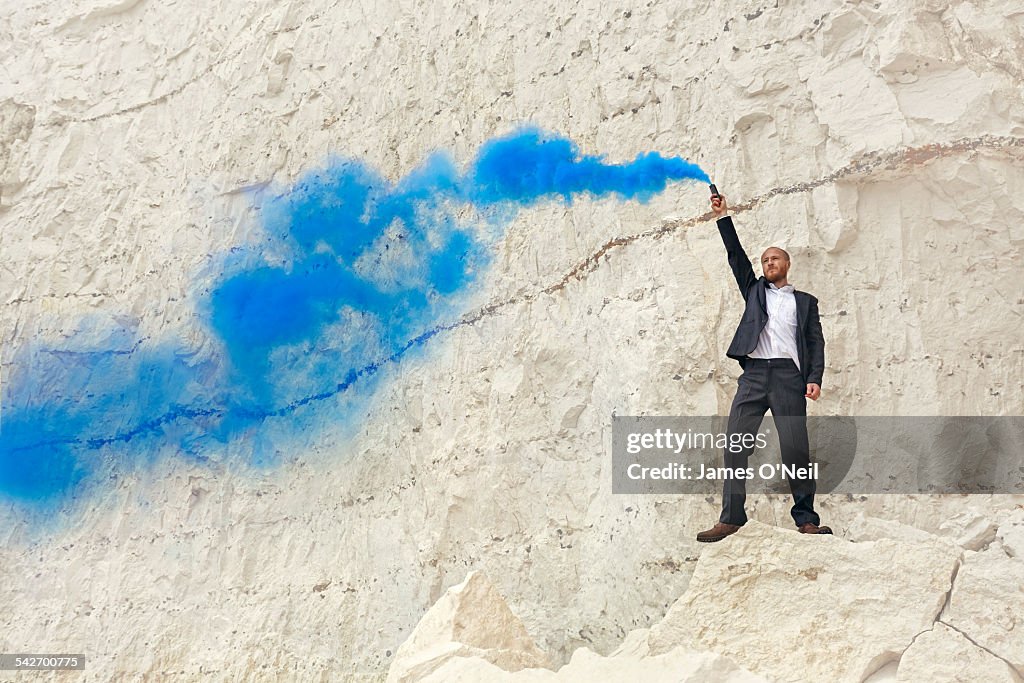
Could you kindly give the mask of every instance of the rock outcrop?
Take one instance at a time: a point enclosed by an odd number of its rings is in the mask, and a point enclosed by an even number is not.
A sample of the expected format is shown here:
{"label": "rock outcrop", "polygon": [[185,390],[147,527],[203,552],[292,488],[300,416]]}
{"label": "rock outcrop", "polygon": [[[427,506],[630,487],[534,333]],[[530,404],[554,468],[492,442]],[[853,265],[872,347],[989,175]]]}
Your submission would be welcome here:
{"label": "rock outcrop", "polygon": [[483,575],[474,571],[460,584],[449,589],[422,619],[408,640],[399,648],[387,678],[388,683],[500,683],[504,682],[575,683],[582,681],[643,681],[651,683],[698,683],[708,681],[723,683],[766,683],[765,679],[741,668],[726,657],[710,652],[699,652],[683,646],[674,647],[661,654],[651,654],[646,643],[647,631],[636,631],[611,656],[603,657],[586,648],[577,649],[568,663],[556,672],[544,667],[548,662],[500,595]]}
{"label": "rock outcrop", "polygon": [[471,572],[463,582],[449,589],[421,620],[408,640],[398,649],[387,679],[388,683],[410,683],[426,678],[451,659],[472,657],[489,663],[505,671],[517,671],[524,668],[546,666],[549,662],[532,640],[519,619],[515,616],[491,583],[480,572]]}
{"label": "rock outcrop", "polygon": [[[462,631],[462,641],[480,638],[489,643],[517,643],[519,655],[499,657],[450,642],[455,617],[451,606],[467,583],[484,581],[475,573],[443,597],[400,650],[388,680],[413,682],[556,681],[804,681],[1000,681],[1019,683],[1024,669],[1019,662],[1019,600],[1024,564],[1012,558],[997,540],[979,552],[970,548],[977,534],[957,534],[964,545],[896,521],[860,518],[852,541],[834,536],[807,536],[752,521],[730,538],[707,547],[699,561],[686,591],[653,628],[633,631],[617,649],[605,657],[580,647],[558,671],[523,667],[522,662],[537,658],[536,648],[517,621],[501,618],[493,623],[511,625],[503,636],[487,625],[479,635]],[[488,613],[509,613],[499,595],[488,588],[486,600],[463,604],[463,620],[474,611],[473,623]],[[999,538],[1016,534],[1016,511],[999,531]],[[956,529],[986,527],[973,522],[950,524]],[[414,669],[407,662],[430,660],[429,668]]]}
{"label": "rock outcrop", "polygon": [[702,554],[687,590],[648,636],[652,653],[664,652],[681,642],[720,652],[774,681],[825,680],[859,682],[907,648],[917,634],[931,628],[946,601],[961,551],[950,543],[937,538],[909,540],[901,536],[856,544],[837,537],[810,537],[751,521],[726,542],[717,543]]}

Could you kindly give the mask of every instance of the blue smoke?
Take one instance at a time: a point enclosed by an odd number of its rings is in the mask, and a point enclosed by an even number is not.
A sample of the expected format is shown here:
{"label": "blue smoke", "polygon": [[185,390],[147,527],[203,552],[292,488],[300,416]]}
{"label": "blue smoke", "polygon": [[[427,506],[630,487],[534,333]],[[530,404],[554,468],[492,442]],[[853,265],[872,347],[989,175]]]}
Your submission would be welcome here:
{"label": "blue smoke", "polygon": [[707,174],[696,165],[677,157],[666,158],[655,152],[641,154],[631,163],[621,165],[605,164],[602,157],[580,155],[578,147],[568,139],[548,136],[539,130],[527,129],[512,135],[488,142],[482,148],[470,171],[468,187],[469,195],[475,203],[484,205],[510,201],[525,206],[543,199],[558,197],[570,202],[574,194],[589,193],[598,197],[614,193],[623,199],[637,199],[644,201],[665,189],[668,181],[690,179],[710,183]]}
{"label": "blue smoke", "polygon": [[216,271],[207,277],[197,275],[194,302],[206,338],[201,343],[172,338],[146,343],[129,324],[81,320],[78,335],[65,342],[27,345],[14,361],[12,376],[4,389],[0,430],[0,496],[40,511],[50,509],[115,476],[165,456],[219,461],[238,453],[248,464],[273,464],[282,448],[293,452],[326,421],[342,422],[374,391],[379,372],[444,329],[461,313],[460,302],[488,265],[494,227],[501,229],[518,209],[546,200],[570,201],[584,193],[645,201],[675,180],[708,180],[702,169],[682,159],[645,152],[628,164],[607,164],[599,157],[582,155],[571,141],[529,127],[485,143],[463,174],[448,154],[436,153],[396,184],[354,159],[336,159],[263,202],[260,241],[239,246],[218,258]]}

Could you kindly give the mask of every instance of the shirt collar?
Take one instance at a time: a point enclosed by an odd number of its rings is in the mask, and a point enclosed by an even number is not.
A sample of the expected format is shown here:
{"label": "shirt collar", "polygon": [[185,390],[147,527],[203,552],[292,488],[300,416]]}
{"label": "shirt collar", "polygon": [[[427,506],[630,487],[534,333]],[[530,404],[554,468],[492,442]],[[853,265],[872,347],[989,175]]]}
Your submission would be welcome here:
{"label": "shirt collar", "polygon": [[773,283],[769,282],[768,285],[769,288],[781,291],[787,293],[792,293],[795,291],[793,284],[788,284],[780,288]]}

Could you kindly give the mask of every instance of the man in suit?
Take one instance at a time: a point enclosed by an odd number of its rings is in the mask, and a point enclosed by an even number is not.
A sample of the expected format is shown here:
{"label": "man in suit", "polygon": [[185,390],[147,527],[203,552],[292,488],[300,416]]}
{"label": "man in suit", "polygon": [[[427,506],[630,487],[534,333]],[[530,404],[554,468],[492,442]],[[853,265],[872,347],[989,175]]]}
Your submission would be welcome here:
{"label": "man in suit", "polygon": [[[728,420],[729,444],[740,443],[751,444],[748,448],[725,448],[725,466],[731,472],[746,469],[753,447],[751,438],[734,441],[734,434],[756,434],[766,410],[771,409],[778,431],[783,463],[798,467],[808,467],[810,462],[806,420],[806,399],[818,400],[824,367],[824,340],[820,323],[817,299],[808,293],[796,290],[787,280],[791,257],[777,246],[766,249],[761,258],[763,276],[757,279],[735,231],[724,196],[714,194],[711,203],[730,266],[745,302],[745,310],[727,353],[728,357],[736,359],[743,369]],[[744,478],[724,479],[722,510],[718,524],[696,535],[699,542],[717,542],[736,532],[746,522]],[[800,533],[831,534],[831,529],[820,525],[820,518],[813,508],[815,480],[790,478],[789,482],[794,501],[791,513]]]}

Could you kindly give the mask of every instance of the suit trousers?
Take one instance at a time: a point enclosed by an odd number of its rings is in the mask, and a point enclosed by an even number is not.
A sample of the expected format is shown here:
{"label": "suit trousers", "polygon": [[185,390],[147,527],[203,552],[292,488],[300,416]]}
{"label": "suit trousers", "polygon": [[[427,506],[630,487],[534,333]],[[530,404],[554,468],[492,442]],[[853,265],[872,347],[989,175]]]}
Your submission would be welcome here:
{"label": "suit trousers", "polygon": [[[792,467],[809,467],[809,445],[806,424],[806,383],[795,362],[789,358],[766,359],[745,359],[744,370],[738,381],[738,389],[731,408],[728,423],[728,444],[736,443],[733,434],[756,434],[766,412],[770,408],[776,424],[783,463]],[[814,479],[791,479],[789,483],[794,502],[791,514],[797,526],[809,522],[819,525],[820,519],[812,507],[816,486]],[[721,522],[742,525],[748,520],[745,511],[745,480],[741,478],[725,478],[724,483]],[[742,440],[749,448],[736,449],[724,448],[725,466],[732,471],[746,468],[753,449],[753,436]]]}

